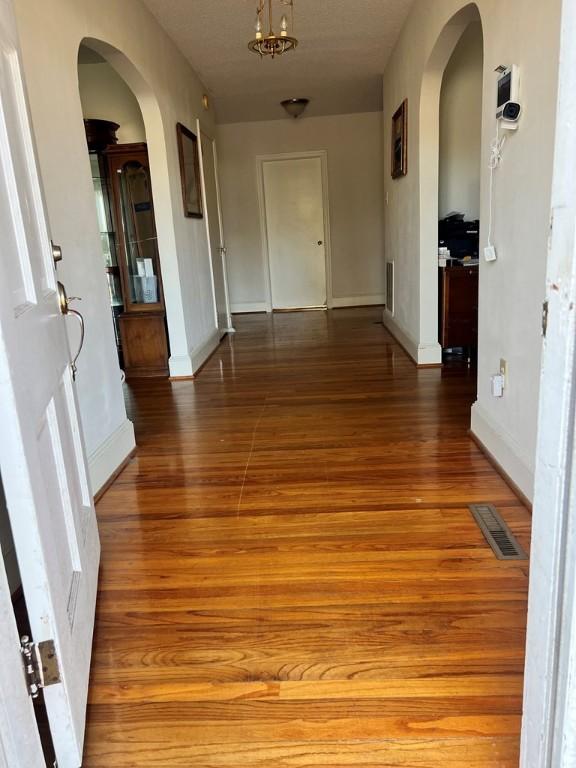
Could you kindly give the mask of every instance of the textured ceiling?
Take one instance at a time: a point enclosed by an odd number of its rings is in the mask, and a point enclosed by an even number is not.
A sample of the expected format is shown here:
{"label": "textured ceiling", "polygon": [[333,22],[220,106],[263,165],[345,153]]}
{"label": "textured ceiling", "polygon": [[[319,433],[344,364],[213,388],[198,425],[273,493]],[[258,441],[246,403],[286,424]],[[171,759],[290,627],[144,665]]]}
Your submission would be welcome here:
{"label": "textured ceiling", "polygon": [[195,69],[211,95],[219,122],[237,122],[281,118],[285,115],[278,103],[283,99],[297,97],[311,98],[307,116],[380,110],[382,101],[382,76],[386,62],[414,0],[295,0],[295,18],[294,33],[300,43],[296,50],[274,60],[261,59],[246,48],[254,32],[256,0],[143,0]]}

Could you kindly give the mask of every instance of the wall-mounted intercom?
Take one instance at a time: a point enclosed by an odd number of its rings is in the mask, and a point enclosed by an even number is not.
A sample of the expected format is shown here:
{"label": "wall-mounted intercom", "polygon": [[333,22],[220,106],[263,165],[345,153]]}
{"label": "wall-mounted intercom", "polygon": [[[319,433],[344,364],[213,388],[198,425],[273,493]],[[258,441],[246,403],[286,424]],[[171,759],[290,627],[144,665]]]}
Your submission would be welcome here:
{"label": "wall-mounted intercom", "polygon": [[501,122],[503,127],[513,131],[518,127],[518,123],[521,113],[521,106],[519,102],[520,86],[520,79],[519,70],[516,65],[507,66],[501,65],[495,70],[498,74],[497,89],[497,106],[496,117]]}

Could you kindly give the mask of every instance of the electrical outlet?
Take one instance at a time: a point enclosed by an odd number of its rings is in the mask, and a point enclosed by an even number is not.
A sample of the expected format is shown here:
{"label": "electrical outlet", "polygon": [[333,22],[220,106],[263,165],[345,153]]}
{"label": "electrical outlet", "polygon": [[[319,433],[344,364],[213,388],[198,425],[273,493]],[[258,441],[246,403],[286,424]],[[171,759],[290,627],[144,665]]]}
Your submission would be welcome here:
{"label": "electrical outlet", "polygon": [[504,377],[500,374],[496,374],[491,377],[491,386],[492,396],[496,398],[502,398],[504,395]]}

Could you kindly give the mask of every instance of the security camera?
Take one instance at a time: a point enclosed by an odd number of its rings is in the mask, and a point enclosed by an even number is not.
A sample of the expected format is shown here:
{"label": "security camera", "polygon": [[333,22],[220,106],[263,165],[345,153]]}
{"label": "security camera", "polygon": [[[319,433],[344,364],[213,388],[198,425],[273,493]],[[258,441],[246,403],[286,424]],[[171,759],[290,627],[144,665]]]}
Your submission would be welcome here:
{"label": "security camera", "polygon": [[519,121],[522,110],[521,106],[518,102],[508,101],[502,108],[499,117],[500,122],[503,129],[511,131],[517,130],[519,126]]}
{"label": "security camera", "polygon": [[502,112],[502,120],[515,123],[519,120],[521,113],[522,109],[519,103],[510,101],[504,105]]}

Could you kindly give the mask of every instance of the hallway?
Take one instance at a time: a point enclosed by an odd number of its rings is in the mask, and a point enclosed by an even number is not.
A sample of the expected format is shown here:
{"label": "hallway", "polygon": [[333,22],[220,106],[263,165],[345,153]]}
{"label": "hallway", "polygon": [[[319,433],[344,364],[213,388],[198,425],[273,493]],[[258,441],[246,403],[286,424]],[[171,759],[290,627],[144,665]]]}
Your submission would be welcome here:
{"label": "hallway", "polygon": [[236,336],[227,338],[194,382],[140,382],[129,389],[128,412],[136,427],[138,454],[98,504],[102,558],[84,768],[205,767],[405,766],[427,768],[518,768],[525,619],[528,581],[525,563],[497,562],[465,505],[485,500],[496,504],[523,545],[528,546],[530,515],[467,436],[476,380],[462,369],[417,369],[379,322],[381,310],[372,308],[323,312],[238,316]]}

